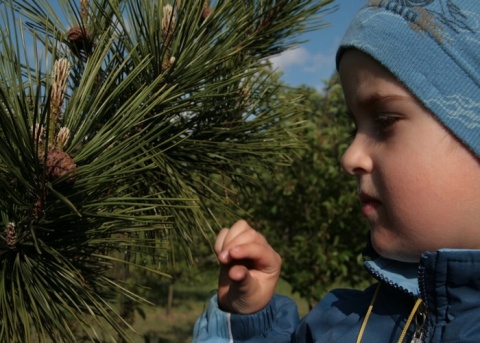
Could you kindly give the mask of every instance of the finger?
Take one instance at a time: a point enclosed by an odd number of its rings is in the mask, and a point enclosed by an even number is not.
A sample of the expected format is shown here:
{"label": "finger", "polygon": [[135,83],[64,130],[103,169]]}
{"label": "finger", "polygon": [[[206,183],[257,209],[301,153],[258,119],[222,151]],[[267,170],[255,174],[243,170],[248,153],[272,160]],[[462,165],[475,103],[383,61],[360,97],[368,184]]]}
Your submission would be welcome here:
{"label": "finger", "polygon": [[233,225],[226,236],[224,240],[222,250],[228,250],[234,247],[234,246],[251,243],[261,243],[268,244],[265,238],[258,232],[249,226],[247,222],[243,220],[240,220]]}
{"label": "finger", "polygon": [[234,240],[237,236],[241,234],[245,231],[251,229],[249,225],[244,220],[240,220],[234,223],[230,229],[224,228],[220,231],[215,242],[214,250],[218,256],[224,249],[224,245],[226,242],[230,242]]}
{"label": "finger", "polygon": [[[262,235],[257,232],[253,230],[248,230],[239,234],[234,237],[229,237],[230,232],[227,233],[227,235],[223,241],[222,249],[218,256],[219,261],[223,264],[235,263],[234,260],[246,259],[253,258],[257,258],[257,255],[250,255],[249,252],[253,252],[253,250],[257,249],[259,253],[269,249],[272,250]],[[233,249],[237,252],[232,256],[230,253]],[[243,257],[242,254],[246,254]]]}
{"label": "finger", "polygon": [[218,255],[222,252],[223,248],[224,241],[229,231],[229,229],[223,228],[219,233],[215,241],[214,249],[218,257]]}
{"label": "finger", "polygon": [[254,242],[258,240],[266,242],[266,240],[262,236],[249,226],[245,220],[239,220],[229,229],[222,229],[217,238],[215,245],[215,251],[220,262],[225,263],[230,263],[230,258],[228,252],[228,250],[237,245],[246,244],[250,242]]}
{"label": "finger", "polygon": [[[238,236],[244,235],[245,233],[250,231],[254,231],[248,224],[245,220],[238,220],[238,221],[234,223],[228,231],[227,235],[225,236],[224,245],[236,240]],[[225,247],[223,247],[224,251]]]}
{"label": "finger", "polygon": [[238,245],[229,250],[229,257],[230,263],[234,264],[237,262],[247,261],[249,262],[238,263],[252,269],[259,270],[265,272],[275,272],[280,269],[281,263],[281,258],[279,254],[273,250],[273,248],[267,244],[261,243],[249,243],[251,244]]}

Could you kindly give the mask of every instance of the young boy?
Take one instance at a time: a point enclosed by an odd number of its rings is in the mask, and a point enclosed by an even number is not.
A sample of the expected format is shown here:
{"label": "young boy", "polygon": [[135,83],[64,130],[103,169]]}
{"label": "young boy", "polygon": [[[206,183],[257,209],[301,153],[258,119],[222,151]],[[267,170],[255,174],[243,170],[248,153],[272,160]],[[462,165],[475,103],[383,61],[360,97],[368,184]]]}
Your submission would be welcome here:
{"label": "young boy", "polygon": [[337,64],[348,108],[356,125],[357,132],[341,163],[345,170],[357,179],[361,209],[370,226],[371,232],[365,267],[379,282],[363,291],[339,289],[331,292],[299,323],[294,302],[273,292],[280,273],[281,259],[262,236],[242,221],[219,233],[215,247],[221,266],[218,294],[212,299],[208,310],[196,323],[193,342],[480,342],[480,0],[369,0],[355,17],[337,52]]}

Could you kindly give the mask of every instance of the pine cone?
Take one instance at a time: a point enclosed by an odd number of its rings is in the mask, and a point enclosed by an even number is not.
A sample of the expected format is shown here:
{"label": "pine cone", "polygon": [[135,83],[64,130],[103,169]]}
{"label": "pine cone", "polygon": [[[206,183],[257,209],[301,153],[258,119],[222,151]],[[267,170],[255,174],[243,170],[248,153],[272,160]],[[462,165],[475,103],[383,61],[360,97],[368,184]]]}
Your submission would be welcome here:
{"label": "pine cone", "polygon": [[69,154],[63,151],[57,149],[53,149],[47,154],[46,166],[47,176],[54,180],[69,174],[68,182],[73,183],[75,180],[75,176],[72,171],[77,167],[73,160]]}
{"label": "pine cone", "polygon": [[202,12],[202,17],[203,19],[207,19],[210,14],[212,13],[212,9],[208,7],[205,7]]}
{"label": "pine cone", "polygon": [[208,18],[211,14],[212,13],[212,9],[208,7],[205,7],[202,11],[201,17],[199,21],[199,24],[202,25]]}
{"label": "pine cone", "polygon": [[78,57],[85,56],[89,56],[93,50],[93,42],[92,37],[88,29],[77,26],[70,29],[67,33],[67,38],[70,43],[70,47],[73,53]]}

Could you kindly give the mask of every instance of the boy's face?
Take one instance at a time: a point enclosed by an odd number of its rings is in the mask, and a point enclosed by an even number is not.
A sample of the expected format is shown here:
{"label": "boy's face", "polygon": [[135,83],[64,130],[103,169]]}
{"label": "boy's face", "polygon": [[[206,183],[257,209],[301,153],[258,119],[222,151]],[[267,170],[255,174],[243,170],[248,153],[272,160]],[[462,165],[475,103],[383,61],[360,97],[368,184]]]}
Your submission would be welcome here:
{"label": "boy's face", "polygon": [[411,93],[389,72],[367,55],[357,50],[347,50],[341,60],[339,71],[347,105],[356,124],[357,131],[353,141],[345,153],[342,163],[345,170],[357,178],[359,194],[363,213],[370,225],[372,243],[377,252],[384,257],[407,262],[417,262],[422,252],[446,248],[480,248],[480,159],[471,153],[449,133]]}

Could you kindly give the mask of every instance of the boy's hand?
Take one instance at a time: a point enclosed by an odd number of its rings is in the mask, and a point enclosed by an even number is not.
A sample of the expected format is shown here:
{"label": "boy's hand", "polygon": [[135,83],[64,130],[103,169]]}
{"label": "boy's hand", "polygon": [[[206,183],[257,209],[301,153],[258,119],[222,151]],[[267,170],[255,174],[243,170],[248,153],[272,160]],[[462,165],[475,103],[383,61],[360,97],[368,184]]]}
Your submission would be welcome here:
{"label": "boy's hand", "polygon": [[215,251],[222,266],[220,271],[218,293],[219,308],[228,312],[246,314],[257,312],[266,306],[272,298],[280,274],[281,264],[281,257],[273,249],[262,235],[250,227],[245,220],[240,220],[229,229],[222,229],[216,240]]}

